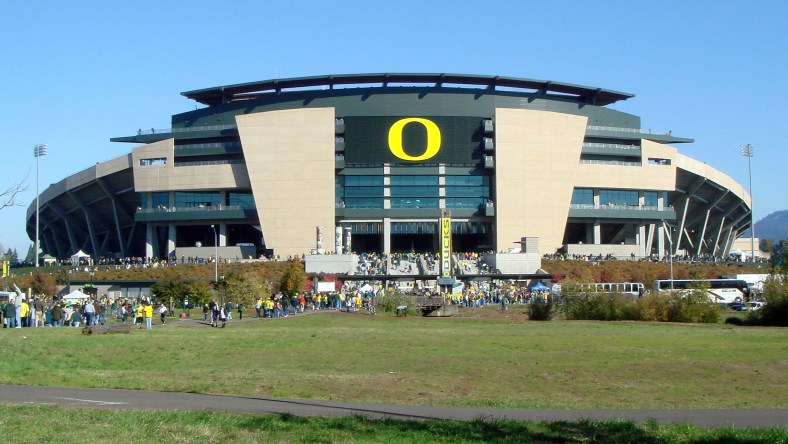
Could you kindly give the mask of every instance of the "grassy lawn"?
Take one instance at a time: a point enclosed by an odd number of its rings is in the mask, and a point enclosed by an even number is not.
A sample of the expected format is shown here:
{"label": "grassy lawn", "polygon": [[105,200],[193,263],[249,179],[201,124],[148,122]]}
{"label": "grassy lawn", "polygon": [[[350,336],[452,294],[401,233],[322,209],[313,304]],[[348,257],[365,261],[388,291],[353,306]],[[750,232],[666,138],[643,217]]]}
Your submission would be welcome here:
{"label": "grassy lawn", "polygon": [[734,327],[722,325],[687,325],[614,322],[501,322],[466,318],[452,319],[405,318],[329,313],[231,324],[225,329],[168,326],[150,331],[134,330],[128,335],[80,335],[80,329],[60,328],[2,330],[4,346],[0,348],[0,362],[4,362],[0,383],[11,384],[136,389],[403,404],[534,408],[788,408],[788,329]]}
{"label": "grassy lawn", "polygon": [[359,443],[422,443],[443,442],[461,443],[482,442],[545,443],[580,442],[585,443],[747,443],[785,443],[788,439],[788,431],[779,428],[757,430],[727,429],[704,429],[683,425],[661,426],[653,423],[639,424],[626,421],[605,421],[559,422],[543,424],[509,421],[415,421],[371,420],[357,417],[343,418],[306,418],[287,415],[248,415],[208,412],[171,412],[123,411],[42,407],[0,406],[0,431],[6,437],[14,437],[13,442],[83,443],[118,442],[172,443],[176,442],[231,443],[288,443],[297,442],[320,443],[348,442]]}

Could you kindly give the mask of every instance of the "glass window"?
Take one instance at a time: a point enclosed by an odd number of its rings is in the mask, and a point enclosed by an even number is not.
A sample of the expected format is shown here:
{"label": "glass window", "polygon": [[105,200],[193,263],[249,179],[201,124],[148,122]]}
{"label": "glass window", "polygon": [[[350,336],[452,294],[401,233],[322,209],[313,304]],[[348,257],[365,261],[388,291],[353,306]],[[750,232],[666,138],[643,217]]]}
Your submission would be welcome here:
{"label": "glass window", "polygon": [[251,209],[255,208],[255,204],[253,194],[249,192],[228,192],[227,197],[227,205],[232,206],[238,206],[244,209]]}
{"label": "glass window", "polygon": [[383,199],[384,193],[383,180],[383,176],[337,176],[336,181],[335,194],[338,207],[353,208],[383,208]]}
{"label": "glass window", "polygon": [[650,207],[657,207],[658,205],[658,192],[652,191],[648,191],[644,192],[644,205]]}
{"label": "glass window", "polygon": [[392,197],[390,200],[391,208],[437,208],[439,204],[439,199],[435,198],[413,197]]}
{"label": "glass window", "polygon": [[361,197],[346,197],[343,202],[344,208],[383,208],[383,198]]}
{"label": "glass window", "polygon": [[572,197],[571,204],[580,205],[594,205],[593,193],[593,189],[581,188],[575,188]]}
{"label": "glass window", "polygon": [[395,186],[437,186],[439,182],[438,176],[411,176],[404,175],[400,176],[390,176],[390,185]]}
{"label": "glass window", "polygon": [[436,186],[391,186],[390,189],[391,197],[439,197],[439,188]]}
{"label": "glass window", "polygon": [[169,207],[169,192],[152,192],[151,195],[151,202],[152,208]]}
{"label": "glass window", "polygon": [[487,201],[486,198],[473,197],[469,198],[461,197],[447,197],[445,201],[447,208],[471,208],[476,209],[480,207],[480,206],[484,206]]}
{"label": "glass window", "polygon": [[600,205],[631,205],[638,206],[638,192],[633,190],[600,190]]}
{"label": "glass window", "polygon": [[147,207],[148,197],[148,193],[141,193],[140,196],[140,208],[149,208]]}
{"label": "glass window", "polygon": [[218,206],[221,198],[221,193],[217,191],[212,192],[175,192],[175,206],[178,208],[188,208],[201,207]]}

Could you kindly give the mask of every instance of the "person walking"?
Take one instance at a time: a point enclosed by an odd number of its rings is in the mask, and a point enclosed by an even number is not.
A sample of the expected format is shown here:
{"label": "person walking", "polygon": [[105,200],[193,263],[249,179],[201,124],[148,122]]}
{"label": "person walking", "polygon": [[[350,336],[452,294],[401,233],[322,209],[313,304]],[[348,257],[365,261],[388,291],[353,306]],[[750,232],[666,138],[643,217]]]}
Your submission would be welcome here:
{"label": "person walking", "polygon": [[51,310],[52,324],[53,327],[57,327],[61,326],[63,315],[61,304],[56,302],[53,306]]}
{"label": "person walking", "polygon": [[239,320],[242,320],[244,310],[244,306],[243,302],[239,302],[237,306],[237,310],[239,315]]}
{"label": "person walking", "polygon": [[165,305],[161,303],[158,311],[160,316],[161,324],[164,325],[165,323],[165,318],[167,313],[167,309]]}
{"label": "person walking", "polygon": [[6,328],[14,328],[15,324],[16,312],[16,308],[12,300],[9,300],[4,306],[4,315],[6,323]]}

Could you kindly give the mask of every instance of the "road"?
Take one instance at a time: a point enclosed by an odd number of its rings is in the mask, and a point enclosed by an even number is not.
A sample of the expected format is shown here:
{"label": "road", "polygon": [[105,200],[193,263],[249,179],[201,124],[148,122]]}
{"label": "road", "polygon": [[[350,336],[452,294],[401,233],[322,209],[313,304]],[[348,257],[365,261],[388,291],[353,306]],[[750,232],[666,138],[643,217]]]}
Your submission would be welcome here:
{"label": "road", "polygon": [[641,422],[652,419],[662,424],[677,423],[687,423],[702,427],[734,427],[739,428],[788,427],[788,409],[687,409],[665,410],[571,410],[549,409],[515,409],[409,406],[287,399],[261,398],[200,394],[81,388],[67,388],[0,385],[0,402],[36,406],[57,406],[73,408],[90,408],[144,410],[207,410],[257,414],[290,414],[300,416],[320,416],[324,417],[355,416],[412,420],[435,419],[471,420],[478,419],[507,419],[538,422],[625,419]]}

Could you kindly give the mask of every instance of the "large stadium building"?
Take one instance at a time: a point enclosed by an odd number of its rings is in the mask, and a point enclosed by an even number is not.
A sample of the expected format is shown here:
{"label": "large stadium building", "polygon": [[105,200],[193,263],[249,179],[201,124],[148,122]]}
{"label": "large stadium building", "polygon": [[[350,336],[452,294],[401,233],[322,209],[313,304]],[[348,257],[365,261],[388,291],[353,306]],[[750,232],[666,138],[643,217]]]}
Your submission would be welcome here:
{"label": "large stadium building", "polygon": [[[437,252],[440,245],[439,219],[443,210],[450,213],[453,251],[518,251],[635,257],[673,253],[715,257],[727,254],[733,241],[750,227],[751,200],[742,186],[718,170],[678,152],[672,144],[691,143],[692,139],[641,128],[639,117],[610,108],[617,102],[632,98],[633,94],[557,82],[505,77],[446,74],[355,74],[271,80],[209,88],[181,93],[204,107],[172,116],[171,129],[134,130],[132,135],[111,140],[133,144],[130,153],[92,166],[48,187],[40,196],[40,235],[42,252],[64,259],[81,250],[95,258],[213,256],[217,239],[220,257],[290,256],[319,252]],[[32,240],[36,231],[35,201],[27,211],[27,232]]]}

